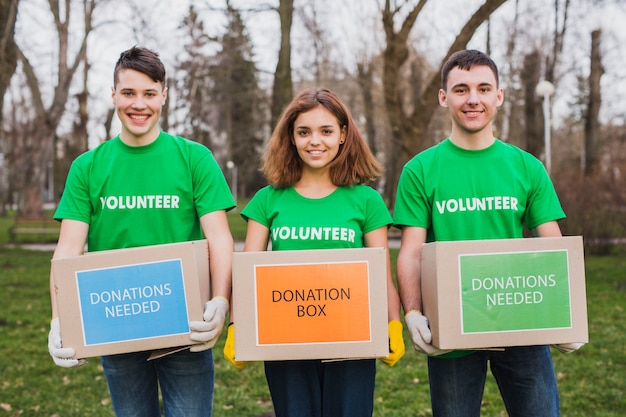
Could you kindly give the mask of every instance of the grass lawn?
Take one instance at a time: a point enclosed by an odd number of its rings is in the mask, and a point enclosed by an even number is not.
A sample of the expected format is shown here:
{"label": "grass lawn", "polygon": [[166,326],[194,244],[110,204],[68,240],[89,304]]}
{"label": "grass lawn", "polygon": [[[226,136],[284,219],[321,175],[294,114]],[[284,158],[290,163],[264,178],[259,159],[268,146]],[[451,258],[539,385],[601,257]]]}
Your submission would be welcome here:
{"label": "grass lawn", "polygon": [[[8,248],[0,244],[0,417],[16,416],[93,417],[113,415],[105,379],[98,358],[93,358],[83,367],[68,370],[56,367],[47,352],[47,335],[49,328],[49,311],[48,278],[51,253]],[[626,256],[609,257],[590,257],[586,259],[588,308],[591,343],[577,352],[567,355],[554,351],[554,359],[561,393],[562,413],[563,417],[622,417],[626,408],[626,323],[624,312],[626,305]],[[425,357],[413,351],[409,336],[405,331],[406,354],[395,367],[389,368],[379,361],[374,413],[376,417],[410,417],[431,415]],[[272,407],[261,363],[252,363],[241,372],[235,369],[222,358],[223,335],[214,351],[216,372],[214,416],[255,417],[271,411]],[[485,390],[482,416],[507,416],[494,382],[490,377]],[[0,242],[6,228],[0,219]],[[395,265],[396,250],[392,250],[392,264]]]}

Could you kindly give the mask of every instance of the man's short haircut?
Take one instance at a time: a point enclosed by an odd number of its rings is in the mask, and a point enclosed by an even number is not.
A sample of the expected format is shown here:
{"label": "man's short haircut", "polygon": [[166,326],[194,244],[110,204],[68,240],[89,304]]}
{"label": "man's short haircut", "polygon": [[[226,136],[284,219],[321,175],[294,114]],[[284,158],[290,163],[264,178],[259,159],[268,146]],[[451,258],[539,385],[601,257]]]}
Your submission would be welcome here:
{"label": "man's short haircut", "polygon": [[114,86],[116,86],[118,81],[118,72],[123,69],[131,69],[142,73],[150,77],[153,81],[161,83],[162,86],[165,86],[166,70],[157,53],[149,49],[142,47],[133,46],[133,47],[121,53],[114,70]]}
{"label": "man's short haircut", "polygon": [[441,87],[445,92],[447,89],[448,76],[451,70],[456,67],[460,69],[469,71],[473,67],[479,65],[484,65],[489,67],[494,74],[496,81],[496,88],[499,84],[499,78],[497,65],[495,63],[489,56],[482,52],[477,50],[463,50],[453,53],[445,63],[442,68]]}

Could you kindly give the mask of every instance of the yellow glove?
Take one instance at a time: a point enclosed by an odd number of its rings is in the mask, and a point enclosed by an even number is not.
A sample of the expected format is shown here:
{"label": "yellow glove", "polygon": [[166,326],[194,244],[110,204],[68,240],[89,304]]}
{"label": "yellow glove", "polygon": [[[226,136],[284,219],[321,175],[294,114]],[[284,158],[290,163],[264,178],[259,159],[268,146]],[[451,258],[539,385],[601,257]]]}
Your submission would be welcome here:
{"label": "yellow glove", "polygon": [[389,366],[393,366],[405,353],[405,346],[403,338],[403,327],[401,322],[397,320],[393,320],[388,323],[389,341],[389,355],[385,358],[381,358],[382,362]]}
{"label": "yellow glove", "polygon": [[235,358],[234,332],[234,324],[230,323],[227,329],[227,338],[225,342],[223,353],[224,358],[236,368],[240,370],[244,368],[249,362],[243,361],[236,361]]}

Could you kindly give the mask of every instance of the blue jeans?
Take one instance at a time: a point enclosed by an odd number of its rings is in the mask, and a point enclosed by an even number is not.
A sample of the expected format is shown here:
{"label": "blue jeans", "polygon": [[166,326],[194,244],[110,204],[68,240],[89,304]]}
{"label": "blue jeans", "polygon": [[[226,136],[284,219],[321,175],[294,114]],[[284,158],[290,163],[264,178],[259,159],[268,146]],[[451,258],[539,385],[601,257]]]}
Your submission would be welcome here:
{"label": "blue jeans", "polygon": [[477,351],[469,355],[457,358],[446,358],[428,357],[428,367],[433,417],[479,417],[488,363],[501,393],[509,417],[558,417],[560,413],[559,396],[551,354],[548,345],[507,348],[503,351]]}
{"label": "blue jeans", "polygon": [[212,349],[195,353],[184,350],[147,362],[151,352],[143,352],[106,356],[101,358],[115,413],[117,417],[161,417],[158,390],[160,386],[164,409],[164,416],[169,417],[210,417],[212,413],[213,401],[214,373]]}
{"label": "blue jeans", "polygon": [[265,361],[265,373],[272,398],[276,417],[371,417],[373,412],[373,405],[376,369],[375,360],[371,359],[327,362],[316,360],[273,361]]}

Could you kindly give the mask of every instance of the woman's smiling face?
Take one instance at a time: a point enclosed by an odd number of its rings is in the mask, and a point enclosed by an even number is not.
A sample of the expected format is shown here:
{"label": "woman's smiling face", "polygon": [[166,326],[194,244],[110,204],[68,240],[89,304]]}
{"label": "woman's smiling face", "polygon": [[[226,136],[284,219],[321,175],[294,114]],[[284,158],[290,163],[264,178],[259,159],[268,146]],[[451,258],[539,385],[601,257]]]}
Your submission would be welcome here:
{"label": "woman's smiling face", "polygon": [[293,141],[297,149],[297,151],[304,164],[303,169],[313,171],[324,170],[336,157],[345,138],[344,132],[335,116],[321,105],[301,114],[294,120],[294,134]]}

